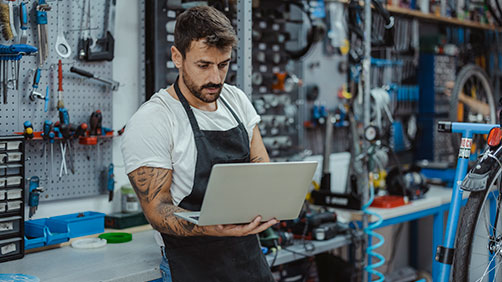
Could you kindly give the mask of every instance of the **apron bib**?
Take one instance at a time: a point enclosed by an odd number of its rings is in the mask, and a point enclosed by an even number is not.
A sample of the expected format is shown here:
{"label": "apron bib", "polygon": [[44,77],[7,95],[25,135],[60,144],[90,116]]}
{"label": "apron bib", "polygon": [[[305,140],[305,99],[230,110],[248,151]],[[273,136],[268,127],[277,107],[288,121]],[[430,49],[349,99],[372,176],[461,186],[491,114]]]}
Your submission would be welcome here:
{"label": "apron bib", "polygon": [[[267,262],[261,251],[256,234],[243,237],[221,237],[203,236],[185,237],[162,234],[163,239],[173,281],[185,282],[194,281],[222,281],[263,282],[274,281]],[[187,114],[194,136],[197,153],[193,188],[190,194],[181,201],[179,206],[187,210],[196,211],[200,210],[207,186],[210,173],[213,165],[221,163],[244,163],[250,161],[249,137],[244,126],[235,113],[221,96],[220,98],[224,106],[228,108],[238,125],[226,131],[210,131],[200,130],[194,114],[188,102],[179,89],[178,78],[174,85],[175,91]]]}

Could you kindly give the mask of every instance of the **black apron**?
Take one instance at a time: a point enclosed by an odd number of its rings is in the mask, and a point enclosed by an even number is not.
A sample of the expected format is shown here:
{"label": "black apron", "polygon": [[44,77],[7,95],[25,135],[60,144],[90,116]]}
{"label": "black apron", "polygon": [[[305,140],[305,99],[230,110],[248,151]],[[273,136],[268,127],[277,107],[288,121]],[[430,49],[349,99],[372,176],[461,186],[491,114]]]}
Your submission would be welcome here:
{"label": "black apron", "polygon": [[[261,251],[256,234],[243,237],[220,237],[204,236],[184,237],[162,234],[166,253],[173,281],[178,282],[201,281],[247,281],[251,282],[274,281],[267,262]],[[191,193],[180,202],[179,206],[187,210],[196,211],[200,210],[205,193],[212,166],[219,163],[241,163],[250,161],[249,139],[246,129],[237,116],[221,96],[220,99],[229,110],[238,123],[236,127],[226,131],[205,131],[200,129],[190,105],[179,89],[178,79],[174,85],[176,93],[188,116],[194,136],[197,154],[193,188]]]}

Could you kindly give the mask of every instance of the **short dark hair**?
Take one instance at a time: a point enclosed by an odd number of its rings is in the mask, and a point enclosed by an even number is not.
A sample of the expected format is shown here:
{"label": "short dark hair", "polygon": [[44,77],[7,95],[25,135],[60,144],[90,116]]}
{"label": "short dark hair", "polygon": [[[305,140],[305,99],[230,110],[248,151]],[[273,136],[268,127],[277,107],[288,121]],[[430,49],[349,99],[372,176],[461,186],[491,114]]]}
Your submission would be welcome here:
{"label": "short dark hair", "polygon": [[237,42],[237,37],[233,28],[228,18],[221,11],[209,6],[197,6],[186,10],[176,18],[176,22],[174,36],[174,44],[184,58],[190,47],[191,42],[195,40],[205,39],[205,44],[221,49],[225,49],[229,47],[234,48]]}

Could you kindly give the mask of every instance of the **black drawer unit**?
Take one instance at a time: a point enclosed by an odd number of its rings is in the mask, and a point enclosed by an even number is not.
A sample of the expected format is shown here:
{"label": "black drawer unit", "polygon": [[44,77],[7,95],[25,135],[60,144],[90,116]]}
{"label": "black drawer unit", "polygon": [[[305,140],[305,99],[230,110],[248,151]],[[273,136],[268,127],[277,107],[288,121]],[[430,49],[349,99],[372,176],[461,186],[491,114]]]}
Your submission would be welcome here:
{"label": "black drawer unit", "polygon": [[23,136],[0,136],[0,262],[23,258],[24,254],[24,222],[25,198],[25,159],[25,145]]}

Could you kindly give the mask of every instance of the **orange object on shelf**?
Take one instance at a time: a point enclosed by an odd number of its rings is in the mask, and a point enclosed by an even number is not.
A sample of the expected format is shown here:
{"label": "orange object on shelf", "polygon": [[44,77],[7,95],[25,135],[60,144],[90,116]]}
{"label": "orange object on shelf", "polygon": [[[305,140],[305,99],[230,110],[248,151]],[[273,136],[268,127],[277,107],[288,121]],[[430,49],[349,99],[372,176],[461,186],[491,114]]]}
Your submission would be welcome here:
{"label": "orange object on shelf", "polygon": [[[40,140],[44,138],[42,138],[42,134],[43,132],[41,131],[39,132],[33,132],[34,137],[31,139]],[[24,135],[24,133],[22,132],[14,132],[14,134],[19,135]]]}
{"label": "orange object on shelf", "polygon": [[400,206],[402,206],[406,204],[402,196],[396,196],[387,195],[383,196],[375,197],[373,202],[370,207],[381,208],[394,208]]}
{"label": "orange object on shelf", "polygon": [[89,137],[79,137],[79,144],[86,145],[96,145],[97,143],[97,136],[91,136]]}
{"label": "orange object on shelf", "polygon": [[[106,138],[106,139],[115,137],[114,136],[114,130],[112,130],[103,135],[89,136],[83,137],[79,137],[79,144],[86,145],[96,145],[97,143],[97,139]],[[43,140],[42,134],[43,132],[41,131],[39,132],[33,132],[34,138],[30,139],[33,140]],[[24,135],[24,133],[22,132],[14,132],[15,135]],[[55,140],[60,140],[64,138],[59,137],[55,137]]]}

